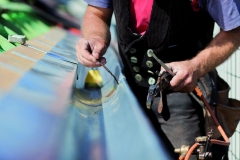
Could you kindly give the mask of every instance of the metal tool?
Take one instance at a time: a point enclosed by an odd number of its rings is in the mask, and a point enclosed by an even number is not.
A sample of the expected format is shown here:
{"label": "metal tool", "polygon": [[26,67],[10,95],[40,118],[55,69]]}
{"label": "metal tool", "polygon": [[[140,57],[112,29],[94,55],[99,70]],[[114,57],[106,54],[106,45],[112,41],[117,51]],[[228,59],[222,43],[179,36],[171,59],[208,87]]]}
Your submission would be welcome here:
{"label": "metal tool", "polygon": [[[151,105],[154,98],[157,94],[158,93],[152,94],[151,88],[154,88],[155,93],[157,91],[158,91],[160,95],[160,98],[158,106],[158,112],[161,113],[163,108],[163,89],[167,88],[168,84],[166,84],[167,81],[171,81],[169,80],[171,79],[167,78],[170,73],[172,77],[176,75],[154,54],[153,50],[150,49],[146,52],[150,55],[163,67],[167,72],[164,72],[158,74],[158,80],[156,84],[149,87],[148,95],[146,104],[148,109],[150,109],[150,103]],[[166,73],[168,72],[169,73],[168,76]],[[150,102],[151,99],[151,104]]]}
{"label": "metal tool", "polygon": [[[111,76],[113,77],[117,84],[119,84],[117,79],[114,75],[105,65],[106,64],[103,64],[98,58],[97,60],[100,64],[103,68],[104,67],[105,70],[110,73]],[[91,47],[90,49],[89,47],[89,52],[92,53]]]}
{"label": "metal tool", "polygon": [[146,105],[148,109],[151,109],[151,107],[154,97],[158,94],[159,90],[158,83],[154,85],[152,85],[150,86],[148,92],[147,98]]}
{"label": "metal tool", "polygon": [[[162,62],[154,53],[152,49],[150,49],[146,52],[149,54],[163,67],[166,71],[174,77],[176,74],[172,72],[170,68],[167,67],[167,65],[164,65],[166,64]],[[203,102],[198,99],[195,95],[196,94],[194,94],[191,92],[189,93],[191,97],[192,96],[200,105],[200,106],[204,107],[204,106]]]}
{"label": "metal tool", "polygon": [[158,106],[158,112],[161,113],[163,108],[164,102],[163,103],[164,90],[168,88],[169,86],[169,84],[173,76],[169,73],[167,71],[163,71],[159,76],[158,80],[159,84],[158,83],[159,88],[160,98]]}
{"label": "metal tool", "polygon": [[156,84],[152,85],[149,86],[149,88],[147,98],[146,105],[148,109],[150,109],[153,101],[155,97],[159,92],[160,95],[160,99],[158,107],[158,112],[161,113],[162,111],[163,103],[162,99],[163,95],[163,89],[166,89],[168,87],[169,83],[172,78],[172,77],[168,72],[164,71],[163,73],[159,74],[158,75],[158,80]]}
{"label": "metal tool", "polygon": [[146,52],[149,54],[162,66],[165,70],[173,76],[175,76],[175,75],[163,62],[158,58],[157,57],[154,53],[153,50],[150,49]]}
{"label": "metal tool", "polygon": [[117,84],[119,84],[117,79],[114,75],[104,64],[99,61],[102,67],[103,66],[104,67],[106,71],[108,71],[115,80]]}

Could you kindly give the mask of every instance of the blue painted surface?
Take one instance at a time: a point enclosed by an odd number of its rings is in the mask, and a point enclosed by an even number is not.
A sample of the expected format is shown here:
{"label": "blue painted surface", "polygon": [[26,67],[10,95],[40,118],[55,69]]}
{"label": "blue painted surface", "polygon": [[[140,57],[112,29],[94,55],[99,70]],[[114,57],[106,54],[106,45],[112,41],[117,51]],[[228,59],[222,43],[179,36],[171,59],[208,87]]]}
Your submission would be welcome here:
{"label": "blue painted surface", "polygon": [[135,159],[144,160],[169,159],[165,152],[160,139],[156,135],[150,125],[141,109],[126,81],[125,77],[121,71],[121,64],[113,48],[109,48],[106,54],[107,60],[108,63],[106,65],[118,79],[120,84],[118,86],[112,76],[102,67],[98,68],[99,71],[103,79],[103,87],[99,89],[88,89],[84,88],[84,83],[83,83],[89,69],[79,64],[78,67],[78,74],[80,78],[76,81],[76,85],[74,97],[74,106],[71,107],[67,119],[67,128],[61,152],[60,159],[63,160],[68,158],[73,159],[105,160],[131,160]]}
{"label": "blue painted surface", "polygon": [[[51,160],[55,159],[62,160],[68,159],[73,160],[154,160],[158,159],[165,160],[169,159],[165,153],[161,141],[157,137],[146,118],[128,85],[121,71],[121,62],[118,58],[116,51],[113,47],[109,48],[106,55],[108,63],[106,65],[113,73],[121,84],[117,85],[114,79],[103,67],[97,68],[103,79],[103,88],[88,89],[84,88],[84,82],[89,69],[79,64],[77,70],[77,65],[63,60],[62,57],[74,60],[75,54],[75,45],[78,41],[71,41],[79,37],[68,34],[56,47],[58,50],[65,49],[72,52],[58,54],[57,52],[49,51],[59,55],[53,57],[46,54],[33,68],[22,77],[12,90],[2,96],[0,102],[0,159],[15,160],[39,160],[37,159]],[[69,42],[69,45],[62,45],[62,42]],[[78,81],[76,78],[78,73]]]}
{"label": "blue painted surface", "polygon": [[[10,92],[5,93],[1,96],[0,105],[0,159],[7,160],[27,160],[42,159],[47,160],[58,159],[59,151],[61,144],[62,131],[65,129],[64,123],[64,114],[66,114],[68,107],[71,106],[71,97],[77,65],[69,62],[63,61],[61,56],[52,57],[45,55],[41,60],[37,62],[35,66],[22,77],[12,89]],[[72,56],[75,56],[75,52],[72,52]]]}

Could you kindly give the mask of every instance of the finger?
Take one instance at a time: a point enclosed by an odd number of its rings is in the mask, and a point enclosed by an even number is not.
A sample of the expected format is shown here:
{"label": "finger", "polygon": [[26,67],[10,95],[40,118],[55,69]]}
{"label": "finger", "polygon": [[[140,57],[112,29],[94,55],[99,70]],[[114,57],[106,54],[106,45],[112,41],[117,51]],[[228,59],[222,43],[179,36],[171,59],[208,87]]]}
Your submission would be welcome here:
{"label": "finger", "polygon": [[183,81],[180,85],[173,89],[173,91],[178,92],[185,93],[189,93],[195,89],[191,87],[186,87],[186,85]]}
{"label": "finger", "polygon": [[93,62],[86,59],[80,55],[78,60],[79,60],[80,63],[87,67],[92,67],[93,68],[100,67],[101,66],[100,62],[96,61],[98,62]]}
{"label": "finger", "polygon": [[174,87],[172,87],[172,90],[176,92],[178,91],[184,93],[188,93],[194,90],[194,86],[192,85],[190,84],[192,84],[191,81],[192,83],[191,79],[186,77],[187,78],[183,78],[183,79],[179,81],[178,85],[177,85]]}
{"label": "finger", "polygon": [[179,86],[180,86],[181,83],[184,82],[187,77],[182,74],[180,70],[178,73],[177,71],[177,73],[172,79],[170,82],[170,89],[174,90],[176,88]]}
{"label": "finger", "polygon": [[97,60],[91,55],[91,51],[88,41],[84,39],[80,39],[76,47],[77,53],[77,55],[78,59],[82,59],[83,58],[89,61],[96,62]]}
{"label": "finger", "polygon": [[96,59],[100,59],[103,55],[104,54],[106,49],[104,45],[101,43],[95,43],[93,44],[95,45],[91,46],[92,52],[93,57]]}
{"label": "finger", "polygon": [[184,81],[181,81],[180,84],[174,87],[172,87],[172,89],[175,93],[176,92],[180,91],[184,93],[185,91],[184,87],[185,87]]}
{"label": "finger", "polygon": [[82,57],[87,60],[93,62],[97,62],[97,60],[92,54],[91,46],[90,45],[88,41],[87,40],[83,40],[82,43],[79,44],[79,50],[80,48],[79,52],[80,52]]}
{"label": "finger", "polygon": [[89,50],[90,48],[89,42],[85,39],[81,39],[79,42],[80,46],[84,49],[82,50]]}

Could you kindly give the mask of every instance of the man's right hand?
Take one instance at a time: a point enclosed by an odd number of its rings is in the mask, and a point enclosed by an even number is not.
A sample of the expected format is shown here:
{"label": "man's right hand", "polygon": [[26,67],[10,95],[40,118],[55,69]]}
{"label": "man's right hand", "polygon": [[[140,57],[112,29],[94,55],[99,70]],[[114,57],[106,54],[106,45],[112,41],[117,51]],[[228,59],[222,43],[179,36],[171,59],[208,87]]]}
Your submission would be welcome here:
{"label": "man's right hand", "polygon": [[110,42],[111,37],[109,28],[110,26],[111,18],[113,10],[109,8],[101,8],[88,5],[86,12],[84,16],[82,28],[81,32],[83,36],[78,42],[76,46],[76,54],[79,62],[85,66],[88,67],[100,67],[102,62],[103,65],[104,64],[106,63],[106,58],[102,57],[105,53]]}
{"label": "man's right hand", "polygon": [[77,46],[76,47],[77,52],[76,54],[79,62],[85,66],[88,67],[93,67],[93,68],[102,66],[101,65],[101,63],[104,64],[106,64],[106,59],[103,57],[102,57],[105,53],[107,48],[105,45],[104,41],[99,38],[85,39],[87,38],[81,38],[78,42]]}

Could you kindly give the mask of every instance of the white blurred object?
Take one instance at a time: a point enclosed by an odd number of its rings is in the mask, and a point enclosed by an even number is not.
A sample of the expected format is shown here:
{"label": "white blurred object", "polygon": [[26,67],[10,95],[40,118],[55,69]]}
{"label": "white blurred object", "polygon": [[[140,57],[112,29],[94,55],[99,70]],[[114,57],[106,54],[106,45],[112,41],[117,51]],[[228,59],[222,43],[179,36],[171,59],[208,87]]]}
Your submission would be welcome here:
{"label": "white blurred object", "polygon": [[[67,7],[69,13],[75,17],[80,19],[84,19],[83,18],[84,15],[88,4],[85,1],[81,0],[69,0],[67,3],[66,7]],[[115,16],[112,16],[112,19],[111,24],[116,25]]]}
{"label": "white blurred object", "polygon": [[69,0],[66,6],[68,10],[68,12],[74,16],[75,17],[81,19],[83,19],[84,14],[86,10],[87,4],[85,1],[81,0]]}

